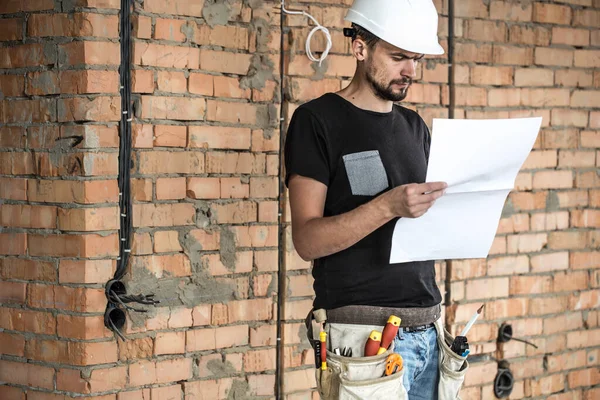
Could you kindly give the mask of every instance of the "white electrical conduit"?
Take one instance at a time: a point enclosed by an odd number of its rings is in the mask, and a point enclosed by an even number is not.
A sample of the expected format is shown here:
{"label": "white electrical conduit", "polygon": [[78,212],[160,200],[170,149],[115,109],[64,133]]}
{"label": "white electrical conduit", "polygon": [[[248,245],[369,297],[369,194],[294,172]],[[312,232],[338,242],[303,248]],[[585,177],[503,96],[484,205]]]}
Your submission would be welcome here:
{"label": "white electrical conduit", "polygon": [[[286,10],[285,5],[285,0],[281,0],[281,9],[283,13],[290,15],[303,15],[309,18],[314,22],[315,26],[310,32],[307,37],[306,41],[305,46],[306,53],[309,59],[314,62],[319,62],[319,67],[327,56],[332,46],[332,42],[331,35],[328,29],[320,24],[313,16],[303,11]],[[318,31],[322,31],[325,36],[327,40],[326,47],[320,58],[316,58],[313,54],[311,50],[311,42],[312,36]]]}

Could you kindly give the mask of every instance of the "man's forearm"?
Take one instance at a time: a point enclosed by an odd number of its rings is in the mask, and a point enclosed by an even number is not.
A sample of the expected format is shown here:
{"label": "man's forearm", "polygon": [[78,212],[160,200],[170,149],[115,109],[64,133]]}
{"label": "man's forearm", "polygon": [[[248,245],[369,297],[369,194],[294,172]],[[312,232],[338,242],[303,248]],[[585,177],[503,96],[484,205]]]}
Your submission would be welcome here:
{"label": "man's forearm", "polygon": [[392,219],[393,217],[385,203],[385,194],[353,210],[346,213],[330,217],[315,218],[308,221],[301,226],[293,226],[294,244],[299,255],[305,260],[312,260],[336,253],[346,249],[353,245]]}

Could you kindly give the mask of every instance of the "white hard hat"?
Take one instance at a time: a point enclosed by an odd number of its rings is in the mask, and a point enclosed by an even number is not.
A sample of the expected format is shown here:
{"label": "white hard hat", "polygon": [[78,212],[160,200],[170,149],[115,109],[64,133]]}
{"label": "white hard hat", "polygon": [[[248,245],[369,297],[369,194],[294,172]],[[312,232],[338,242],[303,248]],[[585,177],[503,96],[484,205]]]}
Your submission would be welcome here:
{"label": "white hard hat", "polygon": [[437,36],[438,24],[438,14],[431,0],[355,0],[347,14],[345,20],[359,25],[383,40],[401,49],[415,53],[435,55],[444,54],[443,48],[439,45]]}

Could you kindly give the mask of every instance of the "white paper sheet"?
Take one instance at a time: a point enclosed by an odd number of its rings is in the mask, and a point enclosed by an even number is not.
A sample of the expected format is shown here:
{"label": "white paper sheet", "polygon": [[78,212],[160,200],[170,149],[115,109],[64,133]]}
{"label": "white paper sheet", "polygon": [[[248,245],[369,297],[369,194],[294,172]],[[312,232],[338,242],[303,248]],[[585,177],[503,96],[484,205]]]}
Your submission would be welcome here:
{"label": "white paper sheet", "polygon": [[488,120],[455,120],[433,119],[432,140],[426,182],[443,181],[449,183],[446,192],[421,218],[400,218],[396,224],[393,235],[390,263],[414,261],[467,258],[483,258],[487,257],[495,236],[505,201],[514,184],[517,175],[535,143],[542,121],[541,117],[531,118]]}

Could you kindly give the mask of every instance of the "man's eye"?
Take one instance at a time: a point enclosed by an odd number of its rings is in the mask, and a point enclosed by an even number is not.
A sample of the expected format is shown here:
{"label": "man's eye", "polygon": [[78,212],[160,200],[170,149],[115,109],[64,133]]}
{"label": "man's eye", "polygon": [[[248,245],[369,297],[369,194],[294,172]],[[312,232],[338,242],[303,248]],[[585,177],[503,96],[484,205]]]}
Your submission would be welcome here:
{"label": "man's eye", "polygon": [[395,57],[393,58],[395,62],[396,61],[400,62],[405,60],[408,58],[402,57]]}

